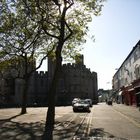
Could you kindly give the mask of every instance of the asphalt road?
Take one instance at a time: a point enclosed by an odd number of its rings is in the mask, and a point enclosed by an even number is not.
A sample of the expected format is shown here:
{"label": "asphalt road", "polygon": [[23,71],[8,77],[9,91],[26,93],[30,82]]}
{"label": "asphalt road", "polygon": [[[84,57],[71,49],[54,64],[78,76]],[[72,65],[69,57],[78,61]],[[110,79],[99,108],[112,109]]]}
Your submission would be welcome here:
{"label": "asphalt road", "polygon": [[[113,104],[113,106],[106,105],[105,103],[100,103],[102,104],[94,105],[91,109],[91,113],[81,112],[74,113],[71,106],[63,107],[56,107],[56,114],[55,119],[56,121],[54,129],[54,140],[109,140],[140,140],[140,112],[137,107],[132,107],[119,104]],[[43,133],[46,114],[47,108],[27,108],[28,113],[24,115],[18,115],[21,109],[0,109],[0,140],[40,140]]]}
{"label": "asphalt road", "polygon": [[94,107],[92,111],[93,112],[92,125],[90,133],[92,133],[92,131],[97,134],[96,136],[105,138],[109,138],[123,140],[140,140],[140,113],[137,108],[121,105],[117,105],[109,106],[102,104]]}

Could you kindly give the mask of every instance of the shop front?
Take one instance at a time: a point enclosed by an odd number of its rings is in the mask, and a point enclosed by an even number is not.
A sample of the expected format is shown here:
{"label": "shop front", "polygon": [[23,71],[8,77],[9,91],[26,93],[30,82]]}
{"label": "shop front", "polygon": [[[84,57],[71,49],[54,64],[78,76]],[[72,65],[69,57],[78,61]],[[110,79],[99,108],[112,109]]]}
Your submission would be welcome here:
{"label": "shop front", "polygon": [[136,100],[136,106],[139,107],[140,107],[140,79],[135,80],[133,83],[132,83],[135,90]]}
{"label": "shop front", "polygon": [[123,103],[127,105],[132,105],[136,106],[137,102],[136,104],[136,100],[135,87],[134,89],[132,85],[130,86],[128,86],[123,89],[122,95]]}

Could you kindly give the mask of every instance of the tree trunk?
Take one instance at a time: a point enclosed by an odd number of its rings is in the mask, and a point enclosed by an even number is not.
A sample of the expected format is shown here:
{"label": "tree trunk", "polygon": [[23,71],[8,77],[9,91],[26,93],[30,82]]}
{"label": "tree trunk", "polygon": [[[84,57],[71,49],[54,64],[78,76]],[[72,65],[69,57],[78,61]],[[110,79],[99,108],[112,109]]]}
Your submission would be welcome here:
{"label": "tree trunk", "polygon": [[22,102],[21,113],[19,114],[26,114],[27,112],[26,107],[27,107],[26,103],[27,105],[27,95],[28,83],[28,79],[26,79],[24,80],[23,89],[22,98]]}
{"label": "tree trunk", "polygon": [[48,103],[48,109],[46,119],[45,130],[43,135],[42,140],[53,140],[53,134],[55,119],[55,101],[56,89],[59,77],[61,71],[61,67],[62,59],[60,54],[59,57],[56,57],[56,65],[54,74],[50,89],[49,88]]}
{"label": "tree trunk", "polygon": [[58,47],[57,45],[55,53],[56,57],[56,65],[54,74],[53,79],[51,85],[51,87],[49,91],[49,102],[47,114],[46,120],[45,129],[43,137],[43,140],[53,140],[53,132],[55,120],[55,101],[56,87],[59,79],[60,73],[61,75],[62,62],[62,58],[61,53],[64,42],[65,30],[65,20],[66,8],[64,8],[64,12],[63,10],[61,20],[60,22],[61,24],[60,37],[59,35]]}

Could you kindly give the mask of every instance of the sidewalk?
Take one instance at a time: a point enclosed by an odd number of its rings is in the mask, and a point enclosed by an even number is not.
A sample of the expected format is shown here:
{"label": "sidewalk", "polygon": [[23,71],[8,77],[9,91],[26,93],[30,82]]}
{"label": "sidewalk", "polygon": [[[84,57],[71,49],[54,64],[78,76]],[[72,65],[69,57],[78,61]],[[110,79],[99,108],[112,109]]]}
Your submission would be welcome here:
{"label": "sidewalk", "polygon": [[44,130],[45,120],[46,116],[47,108],[27,108],[27,114],[21,115],[19,114],[21,109],[19,108],[9,108],[5,109],[0,109],[0,140],[41,140],[41,136],[42,136]]}
{"label": "sidewalk", "polygon": [[113,103],[113,106],[112,107],[116,110],[125,115],[131,118],[135,121],[139,123],[140,125],[140,112],[138,107],[132,106],[128,106],[123,104],[119,104]]}

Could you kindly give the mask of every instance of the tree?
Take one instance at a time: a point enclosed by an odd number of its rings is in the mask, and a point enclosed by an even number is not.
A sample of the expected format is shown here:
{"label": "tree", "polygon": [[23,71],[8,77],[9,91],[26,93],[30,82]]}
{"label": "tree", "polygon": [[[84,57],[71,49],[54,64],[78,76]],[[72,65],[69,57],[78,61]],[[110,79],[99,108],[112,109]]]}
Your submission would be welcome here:
{"label": "tree", "polygon": [[[22,10],[20,10],[31,22],[30,27],[32,27],[32,23],[35,23],[36,26],[39,27],[42,36],[39,37],[41,44],[47,44],[45,48],[42,49],[48,49],[48,48],[52,50],[50,54],[48,55],[54,56],[55,61],[56,65],[54,74],[52,82],[49,91],[49,99],[48,112],[47,112],[45,128],[43,139],[52,140],[53,138],[52,134],[55,120],[54,121],[55,113],[55,103],[56,85],[59,78],[59,76],[61,72],[62,58],[70,57],[74,57],[75,54],[80,50],[81,44],[85,43],[85,38],[83,37],[87,34],[88,28],[87,24],[92,20],[91,16],[94,15],[96,16],[100,13],[101,9],[103,0],[49,0],[20,0],[18,1],[14,1],[14,6],[17,8]],[[51,42],[52,43],[51,45],[47,45]],[[18,13],[17,10],[16,13]]]}
{"label": "tree", "polygon": [[[24,83],[22,99],[22,105],[21,114],[27,113],[26,112],[26,104],[27,96],[28,82],[32,73],[38,69],[41,65],[43,61],[51,51],[49,48],[45,50],[43,48],[43,52],[40,52],[44,46],[44,42],[42,45],[41,38],[43,41],[43,35],[41,34],[41,30],[39,26],[29,18],[22,11],[21,5],[17,5],[19,4],[14,2],[3,1],[1,4],[2,4],[1,14],[0,19],[1,20],[0,25],[0,62],[1,70],[4,69],[4,70],[10,66],[12,66],[12,69],[18,74],[13,78],[18,78],[22,79],[23,83]],[[44,54],[40,61],[40,63],[37,68],[35,65],[35,61],[38,56],[40,53]],[[51,44],[51,40],[49,43]],[[46,51],[49,53],[44,52]]]}

